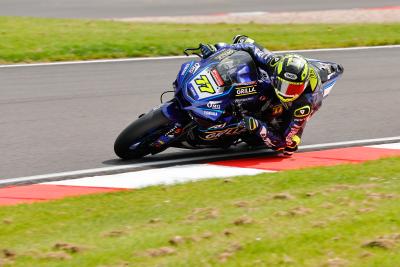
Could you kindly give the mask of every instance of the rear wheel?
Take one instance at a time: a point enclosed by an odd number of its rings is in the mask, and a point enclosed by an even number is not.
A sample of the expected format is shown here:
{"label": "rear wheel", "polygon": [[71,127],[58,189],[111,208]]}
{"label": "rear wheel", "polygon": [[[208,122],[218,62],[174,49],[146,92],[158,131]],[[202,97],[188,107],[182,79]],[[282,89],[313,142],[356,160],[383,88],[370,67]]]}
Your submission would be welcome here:
{"label": "rear wheel", "polygon": [[153,139],[150,134],[161,130],[171,122],[164,116],[161,109],[153,110],[148,113],[141,116],[135,121],[133,122],[124,130],[121,133],[117,138],[114,144],[114,150],[117,156],[123,159],[135,159],[140,158],[152,152],[149,144],[155,141],[160,135],[154,135]]}

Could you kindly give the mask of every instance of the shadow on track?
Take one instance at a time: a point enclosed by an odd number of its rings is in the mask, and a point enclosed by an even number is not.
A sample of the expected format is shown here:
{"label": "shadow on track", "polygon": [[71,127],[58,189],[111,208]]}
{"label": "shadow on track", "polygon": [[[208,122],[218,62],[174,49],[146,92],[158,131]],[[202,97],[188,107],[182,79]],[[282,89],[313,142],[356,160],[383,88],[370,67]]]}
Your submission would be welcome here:
{"label": "shadow on track", "polygon": [[120,166],[144,163],[151,166],[152,168],[157,167],[164,167],[178,164],[182,164],[205,163],[218,160],[238,159],[261,156],[273,156],[277,154],[274,151],[268,150],[264,147],[251,148],[244,144],[226,149],[199,149],[195,150],[177,149],[169,152],[168,150],[156,155],[149,155],[141,159],[133,160],[112,159],[101,162],[106,165]]}

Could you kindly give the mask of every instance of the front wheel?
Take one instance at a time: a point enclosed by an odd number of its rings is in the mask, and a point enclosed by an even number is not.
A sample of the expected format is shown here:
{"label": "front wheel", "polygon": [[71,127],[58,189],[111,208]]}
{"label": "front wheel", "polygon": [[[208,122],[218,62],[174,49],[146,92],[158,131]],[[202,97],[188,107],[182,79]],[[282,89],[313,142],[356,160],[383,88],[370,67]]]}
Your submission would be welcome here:
{"label": "front wheel", "polygon": [[160,131],[170,123],[169,119],[165,117],[161,109],[156,109],[158,110],[153,110],[146,114],[145,114],[132,123],[124,130],[121,133],[117,138],[114,144],[114,150],[117,156],[123,159],[135,159],[140,158],[150,153],[151,153],[151,147],[149,145],[157,139],[160,135],[154,135],[152,138],[152,134]]}

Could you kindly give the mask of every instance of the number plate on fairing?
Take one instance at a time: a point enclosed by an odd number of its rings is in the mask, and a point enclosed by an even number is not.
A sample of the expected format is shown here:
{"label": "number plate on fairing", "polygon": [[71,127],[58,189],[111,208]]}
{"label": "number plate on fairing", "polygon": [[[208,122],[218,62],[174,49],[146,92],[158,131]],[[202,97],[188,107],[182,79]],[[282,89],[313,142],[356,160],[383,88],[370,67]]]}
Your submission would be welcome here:
{"label": "number plate on fairing", "polygon": [[193,78],[188,85],[188,92],[191,97],[195,100],[199,100],[207,98],[212,96],[216,96],[222,94],[224,91],[224,87],[218,86],[217,82],[218,83],[221,83],[221,81],[216,81],[211,73],[211,69],[207,69],[202,71]]}

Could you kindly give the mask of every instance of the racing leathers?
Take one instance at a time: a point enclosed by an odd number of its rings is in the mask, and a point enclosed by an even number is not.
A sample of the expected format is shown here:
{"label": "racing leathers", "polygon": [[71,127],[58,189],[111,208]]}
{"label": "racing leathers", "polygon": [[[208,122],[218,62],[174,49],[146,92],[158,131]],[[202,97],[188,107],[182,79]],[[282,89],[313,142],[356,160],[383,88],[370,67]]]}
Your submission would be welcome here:
{"label": "racing leathers", "polygon": [[258,68],[260,79],[257,86],[264,88],[265,98],[258,112],[253,116],[244,118],[243,125],[250,131],[256,134],[263,143],[274,150],[281,151],[287,154],[291,154],[297,150],[306,123],[315,112],[320,108],[324,94],[321,86],[327,81],[329,76],[334,72],[343,72],[342,65],[324,63],[316,60],[307,60],[310,66],[310,70],[309,83],[305,90],[294,102],[282,103],[276,95],[274,89],[271,84],[271,77],[277,64],[283,56],[275,54],[255,43],[241,42],[243,43],[227,44],[221,43],[215,45],[216,49],[209,54],[224,48],[245,51],[251,55]]}

